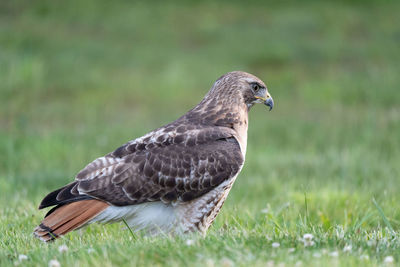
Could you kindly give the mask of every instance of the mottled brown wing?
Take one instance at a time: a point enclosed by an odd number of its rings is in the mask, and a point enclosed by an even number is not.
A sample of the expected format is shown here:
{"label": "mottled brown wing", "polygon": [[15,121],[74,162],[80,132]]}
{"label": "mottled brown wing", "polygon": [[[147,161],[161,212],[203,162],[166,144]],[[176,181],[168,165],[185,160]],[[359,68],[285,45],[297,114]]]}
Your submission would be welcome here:
{"label": "mottled brown wing", "polygon": [[175,135],[169,141],[166,139],[157,141],[148,139],[147,143],[139,142],[128,143],[107,156],[97,159],[78,174],[76,182],[73,187],[67,190],[76,196],[85,195],[106,201],[115,205],[128,205],[154,201],[172,202],[176,200],[189,201],[206,193],[238,173],[243,163],[243,157],[238,142],[229,131],[218,131],[214,130],[198,130]]}

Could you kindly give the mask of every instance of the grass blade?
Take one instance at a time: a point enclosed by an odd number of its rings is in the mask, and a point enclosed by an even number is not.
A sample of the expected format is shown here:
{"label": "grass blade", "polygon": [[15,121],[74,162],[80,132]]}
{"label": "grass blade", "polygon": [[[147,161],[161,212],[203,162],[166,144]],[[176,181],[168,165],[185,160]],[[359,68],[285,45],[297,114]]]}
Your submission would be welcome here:
{"label": "grass blade", "polygon": [[132,236],[133,240],[135,240],[136,242],[137,238],[136,235],[134,233],[127,223],[125,219],[122,219],[122,220],[127,228],[128,228]]}
{"label": "grass blade", "polygon": [[356,221],[355,225],[354,223],[353,231],[357,231],[362,225],[363,223],[368,221],[373,215],[374,214],[373,212],[369,212],[358,221]]}
{"label": "grass blade", "polygon": [[307,196],[307,192],[304,192],[304,196],[305,208],[305,216],[306,224],[308,224],[309,215],[308,212],[308,207]]}
{"label": "grass blade", "polygon": [[383,211],[376,201],[374,197],[372,200],[373,204],[374,204],[383,220],[388,228],[393,232],[394,232],[394,230],[392,226],[386,216],[385,216]]}

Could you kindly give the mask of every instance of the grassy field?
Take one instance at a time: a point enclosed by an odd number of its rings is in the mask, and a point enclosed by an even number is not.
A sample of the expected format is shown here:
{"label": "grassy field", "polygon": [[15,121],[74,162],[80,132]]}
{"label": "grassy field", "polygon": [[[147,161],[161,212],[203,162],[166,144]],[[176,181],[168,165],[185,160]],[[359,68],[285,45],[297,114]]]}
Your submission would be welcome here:
{"label": "grassy field", "polygon": [[[64,266],[188,266],[300,266],[375,266],[400,262],[400,74],[400,2],[339,2],[325,3],[303,1],[299,4],[226,2],[180,3],[152,2],[134,4],[127,1],[19,1],[0,2],[0,266],[45,266],[54,258]],[[67,183],[90,161],[113,150],[122,144],[176,118],[198,103],[216,79],[224,72],[242,70],[256,74],[266,82],[277,106],[270,113],[262,106],[251,111],[246,163],[215,223],[205,238],[194,235],[187,239],[167,237],[147,238],[139,234],[135,239],[120,225],[94,225],[49,244],[43,244],[32,237],[32,230],[46,213],[36,209],[45,193]],[[312,243],[302,240],[304,234],[313,234]],[[57,248],[65,244],[69,250],[63,253]],[[19,260],[21,253],[28,258]]]}

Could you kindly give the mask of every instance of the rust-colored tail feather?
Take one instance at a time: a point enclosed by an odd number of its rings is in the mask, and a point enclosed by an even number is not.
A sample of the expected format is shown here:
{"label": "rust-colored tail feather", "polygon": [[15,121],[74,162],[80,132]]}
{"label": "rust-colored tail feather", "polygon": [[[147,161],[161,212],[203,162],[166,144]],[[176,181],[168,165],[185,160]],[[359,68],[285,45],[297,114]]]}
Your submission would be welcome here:
{"label": "rust-colored tail feather", "polygon": [[39,226],[35,228],[34,233],[35,236],[45,242],[47,242],[78,228],[84,226],[89,220],[93,218],[109,206],[108,204],[102,201],[92,199],[90,200],[83,200],[67,204],[59,207],[53,212],[43,219],[43,220]]}

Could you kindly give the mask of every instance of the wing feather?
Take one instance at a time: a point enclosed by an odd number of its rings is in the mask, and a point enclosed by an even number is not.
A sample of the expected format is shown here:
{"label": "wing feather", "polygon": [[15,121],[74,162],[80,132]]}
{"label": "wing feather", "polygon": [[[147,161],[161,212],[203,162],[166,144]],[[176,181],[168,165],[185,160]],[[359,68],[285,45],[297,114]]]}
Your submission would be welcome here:
{"label": "wing feather", "polygon": [[[189,201],[208,192],[226,180],[234,176],[239,172],[244,160],[233,130],[223,127],[208,127],[198,128],[181,125],[177,128],[169,127],[170,131],[166,132],[161,128],[143,137],[127,143],[106,156],[96,159],[77,174],[74,185],[63,190],[56,200],[65,201],[64,197],[80,195],[88,196],[105,201],[114,205],[128,205],[160,200],[167,203],[178,200],[183,201]],[[69,190],[68,195],[65,190]]]}

